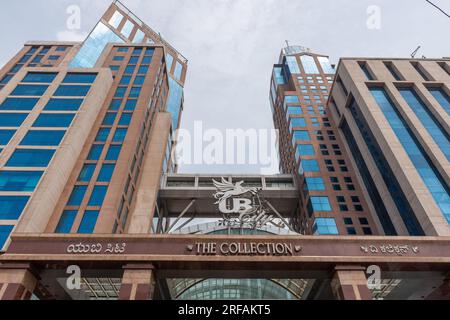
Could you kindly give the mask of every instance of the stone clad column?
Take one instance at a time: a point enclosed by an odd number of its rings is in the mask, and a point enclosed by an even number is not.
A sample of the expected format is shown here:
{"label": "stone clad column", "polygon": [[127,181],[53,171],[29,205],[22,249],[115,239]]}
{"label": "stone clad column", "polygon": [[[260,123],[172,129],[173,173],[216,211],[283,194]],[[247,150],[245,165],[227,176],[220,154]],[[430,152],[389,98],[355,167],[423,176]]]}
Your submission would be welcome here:
{"label": "stone clad column", "polygon": [[334,275],[331,284],[333,293],[338,300],[373,300],[372,292],[368,289],[367,285],[367,281],[365,272],[365,268],[360,266],[336,266]]}
{"label": "stone clad column", "polygon": [[149,300],[153,299],[154,289],[154,266],[151,264],[129,264],[124,266],[124,273],[122,279],[122,283],[121,288],[119,294],[119,300]]}
{"label": "stone clad column", "polygon": [[31,272],[31,266],[28,264],[0,264],[0,300],[29,300],[37,284],[37,279],[35,275]]}

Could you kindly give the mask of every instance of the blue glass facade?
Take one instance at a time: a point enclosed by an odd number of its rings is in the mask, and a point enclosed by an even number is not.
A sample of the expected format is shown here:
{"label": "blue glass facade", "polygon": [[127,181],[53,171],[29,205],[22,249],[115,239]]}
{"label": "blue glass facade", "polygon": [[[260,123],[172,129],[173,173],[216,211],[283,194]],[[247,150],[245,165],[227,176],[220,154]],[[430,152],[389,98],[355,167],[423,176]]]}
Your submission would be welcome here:
{"label": "blue glass facade", "polygon": [[93,68],[104,49],[108,43],[121,43],[125,42],[115,33],[107,26],[100,21],[85,41],[83,45],[77,54],[71,62],[70,61],[69,67],[74,68]]}
{"label": "blue glass facade", "polygon": [[170,93],[167,104],[167,111],[171,113],[172,115],[172,128],[174,129],[178,127],[179,117],[181,112],[183,95],[183,87],[170,77],[169,78],[169,83]]}
{"label": "blue glass facade", "polygon": [[447,158],[448,161],[450,161],[450,144],[449,137],[446,131],[440,124],[424,103],[417,94],[412,88],[399,88],[399,91],[411,109],[416,115],[441,150]]}
{"label": "blue glass facade", "polygon": [[373,96],[390,125],[416,169],[440,210],[450,226],[450,196],[449,189],[445,181],[440,175],[430,159],[404,121],[384,89],[379,87],[369,88]]}
{"label": "blue glass facade", "polygon": [[449,116],[450,114],[450,98],[445,91],[441,88],[429,88],[429,91],[438,102],[441,106],[447,113]]}

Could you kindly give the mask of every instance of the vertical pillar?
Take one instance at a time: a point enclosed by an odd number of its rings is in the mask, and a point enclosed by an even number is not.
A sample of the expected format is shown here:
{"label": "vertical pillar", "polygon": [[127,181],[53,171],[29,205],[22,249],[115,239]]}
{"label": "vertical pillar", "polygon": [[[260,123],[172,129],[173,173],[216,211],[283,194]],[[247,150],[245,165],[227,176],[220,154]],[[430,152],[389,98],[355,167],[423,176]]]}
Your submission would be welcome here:
{"label": "vertical pillar", "polygon": [[119,294],[119,300],[149,300],[153,299],[154,289],[154,268],[152,264],[128,264],[123,267],[124,271],[121,288]]}
{"label": "vertical pillar", "polygon": [[365,268],[358,266],[336,266],[334,275],[331,284],[333,293],[338,300],[371,300],[373,297],[371,292],[367,286],[367,281],[365,273]]}
{"label": "vertical pillar", "polygon": [[31,266],[28,264],[2,264],[0,267],[0,300],[29,300],[37,284],[37,279],[35,275],[31,272]]}

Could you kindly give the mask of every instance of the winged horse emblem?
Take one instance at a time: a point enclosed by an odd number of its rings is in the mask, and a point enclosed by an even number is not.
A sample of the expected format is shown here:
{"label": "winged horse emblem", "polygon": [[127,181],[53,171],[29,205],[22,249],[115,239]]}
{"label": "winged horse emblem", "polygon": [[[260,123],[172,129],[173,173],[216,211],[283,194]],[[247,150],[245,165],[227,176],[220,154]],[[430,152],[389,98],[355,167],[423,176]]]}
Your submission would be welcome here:
{"label": "winged horse emblem", "polygon": [[258,194],[258,189],[254,187],[247,188],[242,186],[245,181],[239,181],[234,184],[226,180],[222,176],[221,183],[213,179],[213,183],[216,188],[218,192],[214,194],[214,198],[218,200],[214,204],[219,204],[220,202],[225,201],[230,198],[236,196],[244,194],[248,192],[252,193],[254,195]]}

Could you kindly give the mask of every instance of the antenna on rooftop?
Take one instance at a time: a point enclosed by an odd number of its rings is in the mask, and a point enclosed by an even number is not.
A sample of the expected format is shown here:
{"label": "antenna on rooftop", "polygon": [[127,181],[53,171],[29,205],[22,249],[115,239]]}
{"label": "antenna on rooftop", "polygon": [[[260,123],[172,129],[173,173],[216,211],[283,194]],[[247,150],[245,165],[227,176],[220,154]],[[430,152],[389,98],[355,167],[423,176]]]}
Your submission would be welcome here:
{"label": "antenna on rooftop", "polygon": [[420,44],[411,54],[411,58],[414,58],[417,53],[421,47]]}

